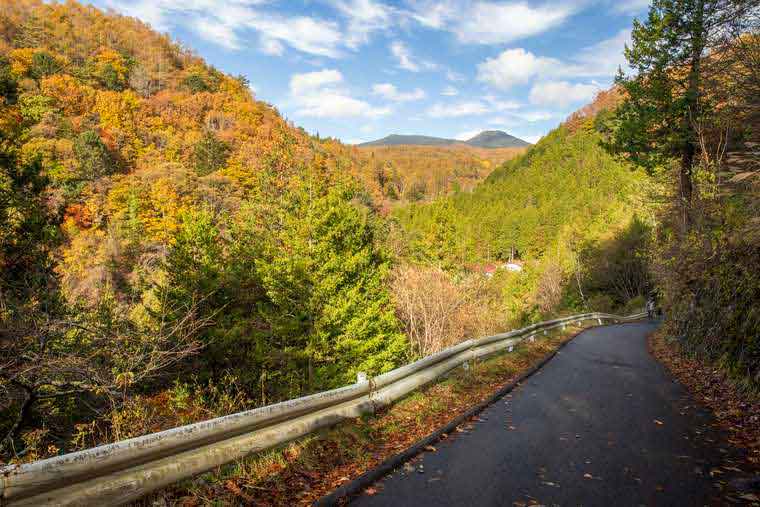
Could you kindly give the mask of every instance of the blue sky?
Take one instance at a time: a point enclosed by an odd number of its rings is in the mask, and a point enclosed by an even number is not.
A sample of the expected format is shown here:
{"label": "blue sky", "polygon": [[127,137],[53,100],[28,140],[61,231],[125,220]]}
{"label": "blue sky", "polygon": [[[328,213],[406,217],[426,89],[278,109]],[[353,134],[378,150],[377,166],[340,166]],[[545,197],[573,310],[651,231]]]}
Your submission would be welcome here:
{"label": "blue sky", "polygon": [[287,119],[311,132],[353,143],[382,137],[390,133],[421,134],[464,139],[485,129],[501,129],[532,142],[556,126],[568,114],[590,100],[596,91],[610,86],[618,66],[624,63],[622,52],[628,38],[633,17],[645,15],[648,0],[482,1],[458,0],[96,0],[93,4],[139,18],[162,32],[167,32],[225,73],[246,75],[257,97],[276,106]]}

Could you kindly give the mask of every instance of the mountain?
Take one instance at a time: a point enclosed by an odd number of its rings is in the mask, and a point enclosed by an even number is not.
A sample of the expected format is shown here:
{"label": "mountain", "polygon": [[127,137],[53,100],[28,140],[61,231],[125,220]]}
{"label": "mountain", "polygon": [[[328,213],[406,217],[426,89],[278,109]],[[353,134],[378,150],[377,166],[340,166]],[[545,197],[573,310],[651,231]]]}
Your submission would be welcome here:
{"label": "mountain", "polygon": [[377,140],[359,144],[359,147],[409,145],[438,146],[465,145],[482,148],[496,148],[525,147],[530,146],[530,143],[502,131],[485,131],[468,140],[463,141],[452,139],[418,135],[403,135],[393,134]]}
{"label": "mountain", "polygon": [[502,131],[494,130],[496,131],[485,131],[466,141],[465,143],[472,146],[487,148],[508,147],[526,147],[532,144]]}
{"label": "mountain", "polygon": [[411,145],[432,146],[447,146],[455,144],[461,144],[461,141],[450,139],[418,135],[404,135],[392,134],[381,139],[359,144],[360,147],[379,146]]}

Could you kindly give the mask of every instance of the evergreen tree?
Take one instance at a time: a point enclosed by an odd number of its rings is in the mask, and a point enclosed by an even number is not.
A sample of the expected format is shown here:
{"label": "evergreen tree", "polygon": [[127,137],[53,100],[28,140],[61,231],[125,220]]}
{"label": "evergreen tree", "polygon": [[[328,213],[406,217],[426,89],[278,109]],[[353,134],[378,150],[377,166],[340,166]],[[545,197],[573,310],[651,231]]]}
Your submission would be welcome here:
{"label": "evergreen tree", "polygon": [[688,222],[688,211],[692,198],[692,172],[699,144],[697,126],[710,112],[703,86],[710,63],[707,52],[729,21],[741,11],[750,8],[749,3],[743,0],[654,0],[644,23],[635,19],[632,34],[632,45],[625,52],[629,65],[636,74],[626,77],[621,71],[616,81],[627,93],[627,98],[618,111],[616,128],[611,144],[615,151],[629,155],[634,162],[652,171],[672,160],[678,160],[679,195],[684,223]]}
{"label": "evergreen tree", "polygon": [[377,244],[377,225],[368,211],[353,201],[354,193],[350,187],[340,183],[330,186],[323,177],[316,177],[312,169],[285,198],[285,205],[271,219],[273,223],[264,250],[264,257],[258,264],[262,280],[272,305],[268,311],[268,319],[275,335],[286,338],[287,345],[280,350],[300,357],[307,377],[307,386],[311,389],[337,385],[354,380],[357,370],[374,374],[390,369],[403,361],[407,349],[406,340],[400,330],[385,282],[390,262]]}
{"label": "evergreen tree", "polygon": [[228,145],[219,139],[211,132],[206,132],[203,137],[195,147],[193,154],[193,162],[196,173],[202,177],[223,168],[229,156],[230,149]]}
{"label": "evergreen tree", "polygon": [[81,133],[76,139],[74,143],[74,149],[79,165],[81,178],[85,180],[93,180],[113,173],[115,169],[115,162],[108,149],[96,131],[92,130],[88,130]]}

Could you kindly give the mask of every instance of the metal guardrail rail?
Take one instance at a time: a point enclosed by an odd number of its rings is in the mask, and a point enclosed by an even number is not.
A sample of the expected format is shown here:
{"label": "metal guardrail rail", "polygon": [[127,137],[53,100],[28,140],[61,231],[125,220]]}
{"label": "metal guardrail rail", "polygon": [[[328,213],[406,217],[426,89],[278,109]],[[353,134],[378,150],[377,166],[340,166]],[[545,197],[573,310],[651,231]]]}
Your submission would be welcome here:
{"label": "metal guardrail rail", "polygon": [[256,452],[272,448],[343,420],[374,412],[377,408],[388,405],[464,363],[503,350],[510,350],[520,342],[559,327],[590,320],[619,322],[641,318],[645,313],[624,317],[601,313],[588,313],[543,322],[509,332],[467,341],[365,381],[352,385],[201,422],[26,464],[0,467],[0,506],[85,505],[117,505],[129,502],[170,484],[236,460]]}

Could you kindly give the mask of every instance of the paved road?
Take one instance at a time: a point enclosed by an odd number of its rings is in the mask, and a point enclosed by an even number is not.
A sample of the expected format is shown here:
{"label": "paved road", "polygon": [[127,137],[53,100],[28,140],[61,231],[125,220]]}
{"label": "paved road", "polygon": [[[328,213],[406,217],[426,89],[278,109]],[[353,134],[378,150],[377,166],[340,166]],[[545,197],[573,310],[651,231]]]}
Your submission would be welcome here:
{"label": "paved road", "polygon": [[646,350],[646,337],[656,326],[649,322],[594,328],[582,333],[541,370],[513,392],[484,411],[471,429],[436,444],[437,452],[427,452],[411,464],[389,476],[377,486],[378,494],[356,498],[354,506],[517,506],[531,504],[571,506],[706,505],[714,485],[709,473],[727,451],[719,445],[720,438],[709,426],[713,419],[703,410],[694,406],[683,388],[673,382],[664,369]]}

